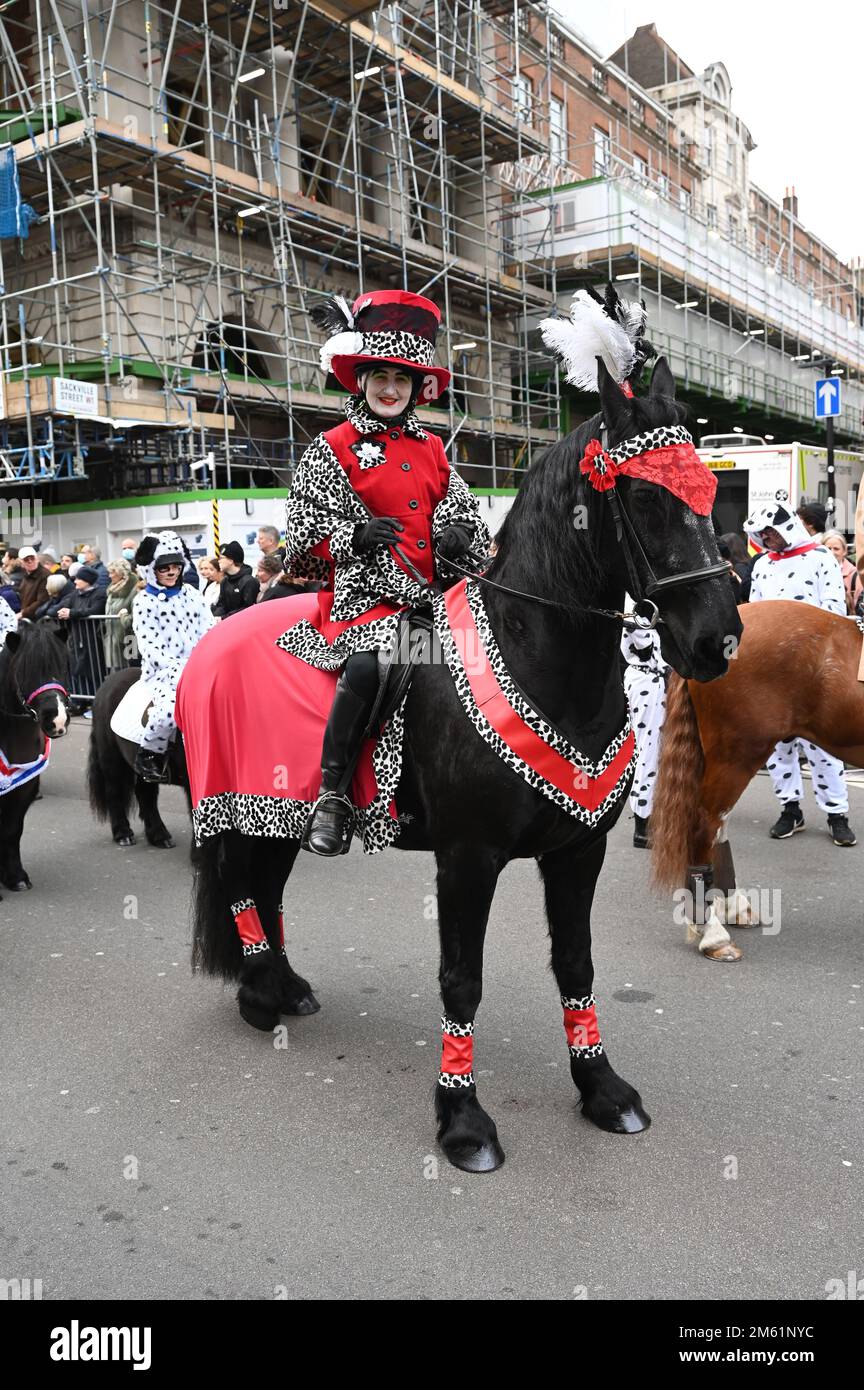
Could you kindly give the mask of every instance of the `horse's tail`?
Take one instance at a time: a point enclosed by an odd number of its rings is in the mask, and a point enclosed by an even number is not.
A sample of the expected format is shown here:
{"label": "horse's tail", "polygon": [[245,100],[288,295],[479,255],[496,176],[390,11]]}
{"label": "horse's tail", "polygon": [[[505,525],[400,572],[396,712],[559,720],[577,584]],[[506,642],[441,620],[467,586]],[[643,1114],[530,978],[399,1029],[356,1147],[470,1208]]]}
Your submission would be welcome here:
{"label": "horse's tail", "polygon": [[691,859],[691,850],[700,819],[699,791],[704,768],[704,757],[697,719],[686,681],[673,672],[668,686],[666,719],[663,727],[660,763],[651,816],[652,872],[656,886],[674,888],[684,884]]}
{"label": "horse's tail", "polygon": [[219,872],[220,859],[225,853],[222,834],[204,840],[195,853],[192,903],[193,925],[192,961],[193,969],[229,980],[238,979],[243,962],[242,946]]}
{"label": "horse's tail", "polygon": [[94,703],[88,754],[87,777],[90,805],[96,819],[101,821],[110,820],[113,828],[115,820],[127,818],[132,805],[135,783],[134,773],[123,757],[109,723],[112,710],[110,703],[97,695]]}

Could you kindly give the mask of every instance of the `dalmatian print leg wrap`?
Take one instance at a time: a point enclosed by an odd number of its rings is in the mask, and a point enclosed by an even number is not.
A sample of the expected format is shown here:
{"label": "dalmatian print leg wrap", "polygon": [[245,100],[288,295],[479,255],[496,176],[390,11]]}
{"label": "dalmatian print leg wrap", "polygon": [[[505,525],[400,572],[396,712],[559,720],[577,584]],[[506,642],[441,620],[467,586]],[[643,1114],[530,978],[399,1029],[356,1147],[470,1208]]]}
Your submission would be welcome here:
{"label": "dalmatian print leg wrap", "polygon": [[231,904],[231,910],[242,944],[244,957],[259,954],[270,949],[253,899],[247,898]]}
{"label": "dalmatian print leg wrap", "polygon": [[561,997],[564,1016],[564,1028],[571,1057],[580,1060],[601,1055],[603,1051],[595,1009],[595,998],[593,993],[583,997]]}
{"label": "dalmatian print leg wrap", "polygon": [[474,1023],[460,1024],[444,1015],[441,1020],[442,1028],[442,1060],[438,1084],[447,1089],[467,1089],[474,1086],[475,1082],[473,1071],[473,1045]]}

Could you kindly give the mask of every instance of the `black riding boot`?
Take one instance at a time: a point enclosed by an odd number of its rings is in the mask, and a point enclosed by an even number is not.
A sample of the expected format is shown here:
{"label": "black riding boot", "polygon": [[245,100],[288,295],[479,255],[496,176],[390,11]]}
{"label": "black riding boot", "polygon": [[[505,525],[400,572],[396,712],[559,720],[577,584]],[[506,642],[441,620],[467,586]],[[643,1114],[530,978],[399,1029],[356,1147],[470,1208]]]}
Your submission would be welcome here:
{"label": "black riding boot", "polygon": [[353,812],[352,803],[347,795],[336,790],[346,771],[355,759],[373,702],[356,693],[348,683],[343,672],[337,683],[336,692],[324,737],[322,757],[322,783],[319,798],[307,824],[302,847],[322,856],[335,856],[347,852],[350,846],[348,823]]}

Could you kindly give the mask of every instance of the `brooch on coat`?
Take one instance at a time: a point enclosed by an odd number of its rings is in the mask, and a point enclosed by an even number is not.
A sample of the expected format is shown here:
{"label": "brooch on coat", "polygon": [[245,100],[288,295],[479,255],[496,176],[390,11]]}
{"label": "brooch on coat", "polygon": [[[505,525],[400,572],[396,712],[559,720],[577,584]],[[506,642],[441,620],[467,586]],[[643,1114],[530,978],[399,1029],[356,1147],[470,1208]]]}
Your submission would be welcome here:
{"label": "brooch on coat", "polygon": [[377,443],[366,439],[358,441],[349,447],[355,454],[362,469],[377,466],[386,462],[386,455],[384,443]]}

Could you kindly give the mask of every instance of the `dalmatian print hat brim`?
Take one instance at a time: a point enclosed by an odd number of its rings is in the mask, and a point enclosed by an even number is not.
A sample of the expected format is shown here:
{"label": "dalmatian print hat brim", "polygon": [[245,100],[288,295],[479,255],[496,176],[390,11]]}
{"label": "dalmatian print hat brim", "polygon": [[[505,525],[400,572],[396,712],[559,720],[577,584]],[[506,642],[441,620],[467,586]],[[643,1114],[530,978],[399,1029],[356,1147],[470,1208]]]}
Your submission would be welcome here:
{"label": "dalmatian print hat brim", "polygon": [[426,297],[405,291],[373,291],[359,297],[350,307],[344,298],[336,296],[315,308],[311,316],[317,325],[331,334],[320,350],[320,369],[334,375],[341,385],[353,395],[357,392],[357,368],[363,365],[388,364],[422,372],[424,379],[418,399],[422,405],[436,400],[447,387],[451,378],[450,370],[434,364],[435,344],[441,316],[437,306]]}

